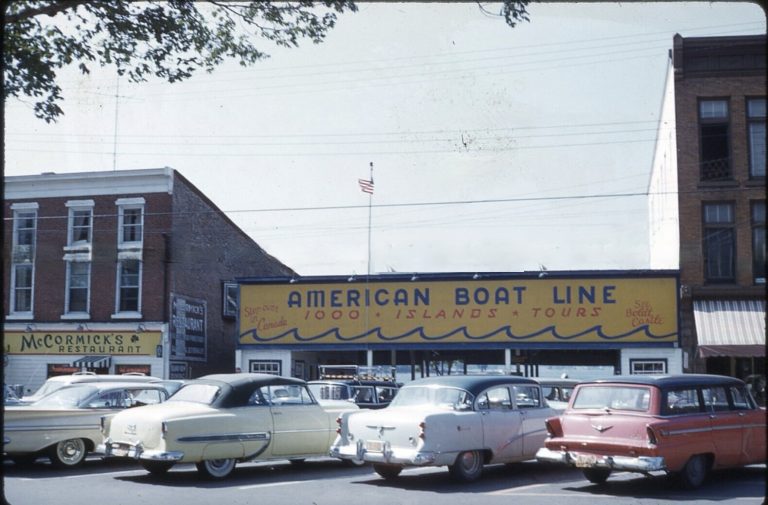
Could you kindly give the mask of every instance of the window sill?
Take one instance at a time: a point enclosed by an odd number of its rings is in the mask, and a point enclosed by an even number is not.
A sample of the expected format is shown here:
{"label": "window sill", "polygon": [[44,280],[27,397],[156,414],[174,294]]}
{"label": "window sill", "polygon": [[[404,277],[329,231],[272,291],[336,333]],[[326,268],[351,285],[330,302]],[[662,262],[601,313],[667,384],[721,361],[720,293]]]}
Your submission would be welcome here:
{"label": "window sill", "polygon": [[62,314],[60,318],[63,320],[90,320],[91,318],[90,314],[86,312],[72,312],[70,313]]}
{"label": "window sill", "polygon": [[121,320],[140,319],[144,316],[139,312],[120,312],[111,315],[111,319],[116,320]]}
{"label": "window sill", "polygon": [[6,316],[5,317],[6,320],[34,320],[34,315],[30,313],[24,313],[20,314],[10,314]]}
{"label": "window sill", "polygon": [[698,189],[724,188],[738,188],[739,184],[738,182],[732,179],[727,180],[707,181],[699,181],[698,185]]}

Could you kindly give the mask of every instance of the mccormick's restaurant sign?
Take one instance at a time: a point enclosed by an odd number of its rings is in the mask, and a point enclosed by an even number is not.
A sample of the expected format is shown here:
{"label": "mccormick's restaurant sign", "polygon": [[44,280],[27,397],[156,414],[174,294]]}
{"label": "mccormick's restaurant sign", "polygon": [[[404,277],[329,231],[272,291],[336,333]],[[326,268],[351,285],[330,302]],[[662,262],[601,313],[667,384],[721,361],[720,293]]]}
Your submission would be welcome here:
{"label": "mccormick's restaurant sign", "polygon": [[503,343],[659,343],[672,344],[678,341],[677,277],[672,276],[630,278],[567,278],[475,280],[437,280],[348,282],[344,281],[272,284],[241,284],[239,317],[240,327],[239,344],[305,345],[320,344],[373,344],[406,345],[410,344]]}
{"label": "mccormick's restaurant sign", "polygon": [[15,331],[7,331],[3,333],[4,341],[4,353],[9,354],[18,354],[31,355],[35,354],[58,355],[83,354],[151,356],[155,355],[157,346],[161,343],[162,332],[156,331],[132,332],[66,331],[33,331],[29,332]]}

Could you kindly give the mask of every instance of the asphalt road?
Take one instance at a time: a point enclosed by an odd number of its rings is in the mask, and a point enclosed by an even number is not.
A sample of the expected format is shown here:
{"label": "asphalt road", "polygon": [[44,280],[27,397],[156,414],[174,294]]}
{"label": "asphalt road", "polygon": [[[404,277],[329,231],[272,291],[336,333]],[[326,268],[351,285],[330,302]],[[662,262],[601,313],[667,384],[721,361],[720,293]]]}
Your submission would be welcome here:
{"label": "asphalt road", "polygon": [[240,464],[228,479],[221,481],[201,480],[193,465],[179,465],[161,479],[152,478],[137,465],[120,462],[108,462],[92,457],[81,467],[73,470],[55,470],[44,460],[24,469],[6,461],[3,466],[5,502],[12,505],[148,505],[152,504],[175,505],[342,505],[437,505],[506,504],[544,505],[581,504],[587,505],[648,504],[721,504],[758,505],[766,503],[766,465],[761,465],[713,473],[701,488],[691,491],[680,489],[673,480],[663,475],[649,477],[626,473],[613,474],[605,486],[594,485],[585,480],[580,471],[531,462],[486,467],[483,477],[470,485],[450,482],[446,468],[407,469],[396,480],[386,481],[375,474],[370,466],[349,468],[332,459],[317,459],[296,466],[286,462]]}

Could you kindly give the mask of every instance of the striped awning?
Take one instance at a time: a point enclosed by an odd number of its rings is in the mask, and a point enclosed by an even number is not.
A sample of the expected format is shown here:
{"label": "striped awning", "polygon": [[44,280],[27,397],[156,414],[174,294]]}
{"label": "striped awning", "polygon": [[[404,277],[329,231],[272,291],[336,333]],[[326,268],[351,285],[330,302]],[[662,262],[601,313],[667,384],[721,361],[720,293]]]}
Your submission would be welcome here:
{"label": "striped awning", "polygon": [[82,368],[109,368],[111,363],[111,356],[85,356],[85,357],[75,360],[72,364],[73,367]]}
{"label": "striped awning", "polygon": [[765,356],[766,335],[765,300],[694,300],[694,315],[697,334],[699,355],[705,357],[725,356],[734,357],[746,357]]}

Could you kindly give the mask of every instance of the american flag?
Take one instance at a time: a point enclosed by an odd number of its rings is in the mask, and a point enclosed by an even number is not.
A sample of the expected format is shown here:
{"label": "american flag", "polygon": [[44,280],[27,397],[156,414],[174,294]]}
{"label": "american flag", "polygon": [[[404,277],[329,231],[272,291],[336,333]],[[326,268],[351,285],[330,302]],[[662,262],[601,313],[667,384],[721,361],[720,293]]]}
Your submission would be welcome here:
{"label": "american flag", "polygon": [[373,194],[374,192],[374,183],[372,179],[370,180],[362,179],[358,179],[358,182],[362,191],[366,193]]}

